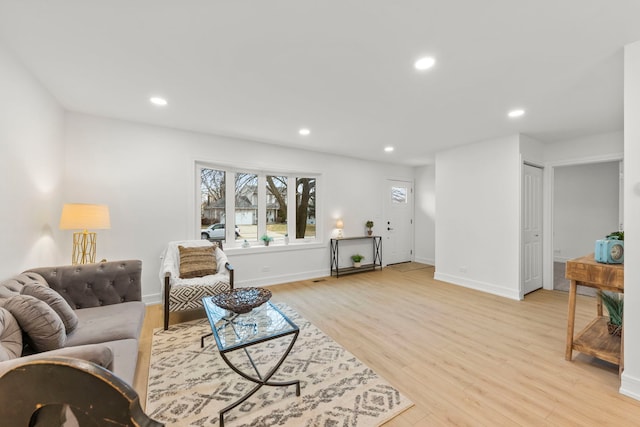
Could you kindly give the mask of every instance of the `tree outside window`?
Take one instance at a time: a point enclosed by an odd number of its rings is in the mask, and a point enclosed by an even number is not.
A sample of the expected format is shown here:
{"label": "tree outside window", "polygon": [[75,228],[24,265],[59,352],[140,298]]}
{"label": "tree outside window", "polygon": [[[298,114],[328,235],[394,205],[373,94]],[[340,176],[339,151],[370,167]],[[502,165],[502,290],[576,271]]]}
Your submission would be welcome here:
{"label": "tree outside window", "polygon": [[296,180],[296,239],[312,238],[316,237],[316,186],[316,178],[310,178],[298,177]]}
{"label": "tree outside window", "polygon": [[226,175],[225,171],[206,168],[202,168],[200,174],[201,201],[200,205],[201,213],[201,230],[212,230],[205,232],[220,240],[224,240],[224,228],[220,226],[214,230],[209,227],[219,224],[224,224],[226,219],[225,193],[226,191]]}
{"label": "tree outside window", "polygon": [[267,234],[271,237],[275,238],[282,237],[288,234],[287,215],[287,176],[282,176],[266,175],[266,224]]}

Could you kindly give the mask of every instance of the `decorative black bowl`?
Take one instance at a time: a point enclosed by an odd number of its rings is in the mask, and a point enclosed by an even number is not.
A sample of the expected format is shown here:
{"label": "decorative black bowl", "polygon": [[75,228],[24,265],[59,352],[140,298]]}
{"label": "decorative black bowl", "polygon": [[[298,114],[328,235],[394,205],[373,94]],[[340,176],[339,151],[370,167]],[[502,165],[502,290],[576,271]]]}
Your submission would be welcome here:
{"label": "decorative black bowl", "polygon": [[224,309],[229,310],[235,313],[241,314],[250,312],[252,309],[261,305],[270,299],[272,295],[271,291],[264,288],[248,287],[250,288],[240,288],[224,292],[211,296],[211,301],[218,306]]}

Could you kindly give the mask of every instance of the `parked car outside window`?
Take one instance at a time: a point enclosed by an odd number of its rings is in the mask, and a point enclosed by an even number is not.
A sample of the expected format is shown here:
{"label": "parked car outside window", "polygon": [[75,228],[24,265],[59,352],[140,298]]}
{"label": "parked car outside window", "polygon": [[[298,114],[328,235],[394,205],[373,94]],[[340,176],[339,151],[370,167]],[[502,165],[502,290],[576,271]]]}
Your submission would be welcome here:
{"label": "parked car outside window", "polygon": [[[201,230],[201,239],[210,239],[221,240],[225,239],[225,224],[221,223],[216,223],[218,224],[213,224],[206,228]],[[235,228],[235,233],[236,237],[240,237],[240,230],[237,225]]]}

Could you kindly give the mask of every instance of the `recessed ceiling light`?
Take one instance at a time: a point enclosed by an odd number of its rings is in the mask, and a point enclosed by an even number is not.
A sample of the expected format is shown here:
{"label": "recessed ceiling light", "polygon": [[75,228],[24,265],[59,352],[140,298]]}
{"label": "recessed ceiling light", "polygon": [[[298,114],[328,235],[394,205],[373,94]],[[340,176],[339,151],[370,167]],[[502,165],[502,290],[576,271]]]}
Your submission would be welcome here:
{"label": "recessed ceiling light", "polygon": [[168,103],[166,99],[159,97],[151,97],[150,100],[151,103],[155,105],[162,106],[166,106]]}
{"label": "recessed ceiling light", "polygon": [[384,148],[384,151],[390,153],[388,152],[392,152],[394,151],[394,147],[390,146],[388,146]]}
{"label": "recessed ceiling light", "polygon": [[435,62],[435,59],[431,57],[424,57],[419,59],[414,63],[414,67],[418,70],[423,71],[428,69],[434,66]]}
{"label": "recessed ceiling light", "polygon": [[524,115],[525,113],[525,111],[521,109],[515,109],[517,110],[513,110],[508,113],[508,117],[513,118],[519,117]]}
{"label": "recessed ceiling light", "polygon": [[305,136],[310,134],[310,130],[306,128],[303,128],[299,130],[299,134]]}

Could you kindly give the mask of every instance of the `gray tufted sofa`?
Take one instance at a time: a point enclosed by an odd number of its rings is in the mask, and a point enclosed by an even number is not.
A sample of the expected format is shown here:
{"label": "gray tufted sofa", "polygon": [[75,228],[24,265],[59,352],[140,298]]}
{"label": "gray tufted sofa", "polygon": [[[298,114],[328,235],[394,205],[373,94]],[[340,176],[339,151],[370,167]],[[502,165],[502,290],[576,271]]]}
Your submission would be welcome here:
{"label": "gray tufted sofa", "polygon": [[[36,353],[28,345],[23,348],[21,356],[0,362],[0,376],[14,366],[29,360],[44,357],[58,356],[79,358],[96,363],[110,370],[129,384],[133,383],[138,353],[138,342],[145,313],[145,306],[141,299],[141,282],[142,262],[138,260],[125,260],[81,265],[34,268],[0,283],[0,307],[6,306],[13,296],[23,294],[26,287],[34,284],[47,286],[63,297],[77,317],[77,325],[61,339],[62,348]],[[3,333],[8,334],[11,315],[8,310],[0,310],[4,317],[0,316],[0,361],[3,354],[2,344],[9,345],[7,337],[3,342]]]}

